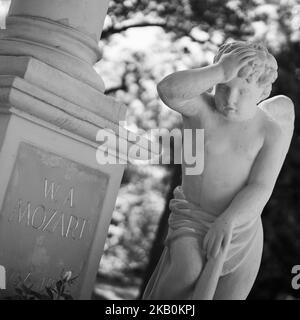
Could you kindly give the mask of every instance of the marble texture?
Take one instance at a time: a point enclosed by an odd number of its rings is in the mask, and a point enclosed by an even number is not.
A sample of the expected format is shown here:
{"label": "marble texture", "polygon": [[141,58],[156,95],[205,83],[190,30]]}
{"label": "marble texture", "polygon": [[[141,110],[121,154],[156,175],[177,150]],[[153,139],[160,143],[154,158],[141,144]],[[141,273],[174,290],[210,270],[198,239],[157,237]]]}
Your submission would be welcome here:
{"label": "marble texture", "polygon": [[[275,59],[261,43],[255,43],[238,41],[222,45],[211,66],[176,72],[163,79],[158,85],[158,91],[161,98],[166,105],[182,114],[184,130],[204,129],[204,171],[199,175],[183,174],[181,187],[175,189],[174,198],[170,203],[169,231],[164,251],[144,293],[144,299],[242,300],[246,298],[252,287],[260,266],[263,244],[263,233],[261,221],[261,214],[271,195],[291,142],[294,125],[294,106],[292,100],[285,96],[278,96],[265,100],[271,93],[272,83],[276,80],[278,67]],[[183,161],[183,173],[186,165]]]}

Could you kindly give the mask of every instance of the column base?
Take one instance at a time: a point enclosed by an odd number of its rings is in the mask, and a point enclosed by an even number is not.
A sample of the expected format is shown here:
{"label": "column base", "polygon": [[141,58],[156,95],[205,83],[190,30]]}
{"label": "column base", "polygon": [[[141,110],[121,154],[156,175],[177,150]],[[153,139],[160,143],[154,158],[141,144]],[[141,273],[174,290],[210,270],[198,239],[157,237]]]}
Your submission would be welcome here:
{"label": "column base", "polygon": [[[5,114],[0,117],[1,121],[0,186],[0,243],[5,244],[0,247],[0,264],[6,268],[6,290],[0,290],[1,299],[16,299],[25,286],[34,290],[36,295],[47,296],[46,287],[54,287],[66,271],[72,271],[72,277],[77,277],[66,293],[74,299],[89,299],[92,292],[107,232],[124,169],[124,165],[97,165],[95,148],[81,141],[74,139],[74,136],[60,133],[15,114]],[[71,298],[63,295],[61,299]],[[28,293],[28,299],[33,295]]]}

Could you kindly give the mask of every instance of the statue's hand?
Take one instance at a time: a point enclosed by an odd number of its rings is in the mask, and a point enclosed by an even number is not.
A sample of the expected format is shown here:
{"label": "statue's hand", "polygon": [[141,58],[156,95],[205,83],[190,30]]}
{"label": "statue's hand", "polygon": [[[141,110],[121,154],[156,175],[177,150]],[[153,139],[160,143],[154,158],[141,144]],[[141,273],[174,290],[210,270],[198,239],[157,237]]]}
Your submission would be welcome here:
{"label": "statue's hand", "polygon": [[233,221],[227,218],[220,216],[215,221],[211,226],[204,238],[203,244],[203,248],[206,253],[207,260],[212,257],[216,258],[220,251],[220,250],[224,251],[231,242],[233,227]]}
{"label": "statue's hand", "polygon": [[[257,50],[249,48],[238,48],[228,53],[224,53],[220,59],[217,63],[221,68],[223,73],[223,79],[222,83],[225,83],[231,80],[237,76],[241,70],[242,69],[248,64],[253,61],[257,58]],[[251,70],[246,69],[250,72]]]}

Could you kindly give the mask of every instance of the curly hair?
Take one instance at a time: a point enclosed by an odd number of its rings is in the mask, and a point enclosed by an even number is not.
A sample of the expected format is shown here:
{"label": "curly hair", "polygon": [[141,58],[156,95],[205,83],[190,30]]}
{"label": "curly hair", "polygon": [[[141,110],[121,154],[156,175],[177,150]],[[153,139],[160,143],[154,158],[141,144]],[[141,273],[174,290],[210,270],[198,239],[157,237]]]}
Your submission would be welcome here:
{"label": "curly hair", "polygon": [[269,53],[268,49],[266,47],[263,43],[259,42],[252,42],[236,41],[234,42],[228,43],[221,46],[219,50],[214,59],[214,63],[219,61],[223,54],[229,53],[238,48],[249,48],[257,50],[257,59],[248,63],[248,64],[239,71],[238,77],[245,78],[249,83],[255,81],[256,81],[257,85],[265,88],[262,96],[262,100],[267,98],[270,94],[272,89],[272,83],[274,83],[277,78],[278,74],[278,67],[277,62],[273,55]]}

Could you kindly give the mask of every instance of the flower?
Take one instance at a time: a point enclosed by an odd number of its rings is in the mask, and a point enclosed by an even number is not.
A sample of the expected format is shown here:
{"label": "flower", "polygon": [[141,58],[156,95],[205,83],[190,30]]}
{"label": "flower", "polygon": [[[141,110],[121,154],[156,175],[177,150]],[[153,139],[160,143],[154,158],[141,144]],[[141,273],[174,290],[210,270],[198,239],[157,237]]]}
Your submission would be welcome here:
{"label": "flower", "polygon": [[70,280],[72,276],[72,272],[70,271],[66,271],[63,276],[62,279],[63,281],[67,281],[66,282]]}

